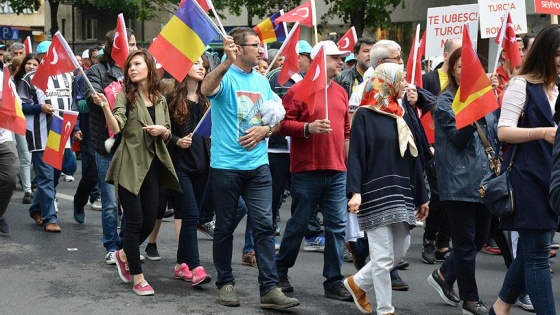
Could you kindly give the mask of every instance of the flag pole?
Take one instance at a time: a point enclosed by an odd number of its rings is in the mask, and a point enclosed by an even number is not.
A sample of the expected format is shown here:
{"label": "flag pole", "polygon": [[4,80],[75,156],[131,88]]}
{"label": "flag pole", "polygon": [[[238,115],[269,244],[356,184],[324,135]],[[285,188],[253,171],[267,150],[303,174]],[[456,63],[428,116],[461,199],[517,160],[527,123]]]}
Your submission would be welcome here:
{"label": "flag pole", "polygon": [[215,17],[218,23],[219,27],[223,34],[225,39],[225,36],[227,36],[227,32],[226,32],[221,20],[221,19],[217,13],[213,5],[211,6],[211,10]]}
{"label": "flag pole", "polygon": [[326,68],[326,52],[323,48],[323,69],[325,69],[325,75],[324,73],[325,78],[325,82],[327,83],[324,89],[325,110],[325,118],[327,121],[329,116],[328,113],[328,88],[330,85],[330,83],[326,80],[328,80]]}
{"label": "flag pole", "polygon": [[507,19],[509,12],[509,8],[505,13],[502,24],[499,36],[499,40],[497,52],[495,61],[492,73],[496,73],[496,72],[498,65],[499,59],[502,49],[503,38],[505,37],[505,34],[507,26]]}
{"label": "flag pole", "polygon": [[276,61],[280,56],[283,51],[283,50],[291,38],[293,34],[299,25],[299,21],[297,22],[296,22],[288,34],[285,41],[282,44],[277,53],[271,62],[269,66],[263,75],[265,75],[266,76],[269,72],[271,68],[271,65],[275,63]]}
{"label": "flag pole", "polygon": [[415,36],[414,41],[413,63],[413,67],[411,77],[411,82],[408,83],[414,85],[415,85],[415,73],[417,64],[416,60],[417,61],[419,46],[418,44],[420,39],[419,37],[420,33],[420,24],[417,24]]}
{"label": "flag pole", "polygon": [[309,0],[311,1],[312,15],[312,22],[314,27],[315,39],[315,44],[319,43],[318,38],[317,24],[316,17],[316,10],[315,1],[313,0]]}

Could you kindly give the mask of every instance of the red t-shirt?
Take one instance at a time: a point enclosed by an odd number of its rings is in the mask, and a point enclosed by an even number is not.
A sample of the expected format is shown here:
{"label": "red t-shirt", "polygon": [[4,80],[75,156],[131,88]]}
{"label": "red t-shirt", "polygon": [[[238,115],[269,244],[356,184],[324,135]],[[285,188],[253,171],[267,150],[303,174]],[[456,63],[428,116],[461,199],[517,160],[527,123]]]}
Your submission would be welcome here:
{"label": "red t-shirt", "polygon": [[317,98],[314,113],[310,116],[306,104],[293,99],[294,91],[299,88],[301,81],[291,87],[283,99],[283,104],[286,110],[286,114],[281,126],[281,134],[291,137],[290,158],[291,162],[290,171],[293,173],[316,170],[327,170],[346,171],[346,163],[345,140],[349,140],[350,130],[348,103],[348,97],[345,89],[333,80],[327,90],[328,106],[328,117],[333,132],[326,134],[309,134],[308,138],[304,138],[304,125],[319,119],[325,119],[325,103],[321,96]]}

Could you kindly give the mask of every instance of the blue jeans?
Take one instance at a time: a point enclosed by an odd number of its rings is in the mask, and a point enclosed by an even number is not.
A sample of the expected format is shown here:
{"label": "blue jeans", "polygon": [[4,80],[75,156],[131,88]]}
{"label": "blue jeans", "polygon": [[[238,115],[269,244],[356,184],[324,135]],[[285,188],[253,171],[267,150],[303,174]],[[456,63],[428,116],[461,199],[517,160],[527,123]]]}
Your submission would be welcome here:
{"label": "blue jeans", "polygon": [[454,249],[441,266],[440,270],[446,282],[451,285],[457,280],[460,299],[464,301],[476,301],[480,300],[475,276],[476,256],[485,243],[489,234],[491,219],[491,214],[482,203],[477,203],[461,201],[444,201],[450,224],[452,240]]}
{"label": "blue jeans", "polygon": [[549,253],[551,240],[551,230],[519,230],[519,237],[516,257],[513,261],[506,274],[499,296],[503,301],[509,304],[514,304],[525,286],[535,309],[536,314],[551,315],[556,314],[549,265]]}
{"label": "blue jeans", "polygon": [[322,212],[325,231],[325,245],[323,275],[326,279],[323,284],[325,289],[329,288],[340,283],[343,278],[341,271],[343,253],[345,246],[344,240],[347,217],[347,199],[345,195],[346,187],[346,172],[336,171],[310,171],[292,174],[291,190],[292,202],[292,216],[287,222],[277,259],[278,274],[279,278],[287,276],[289,268],[293,267],[297,258],[302,240],[313,214],[318,204]]}
{"label": "blue jeans", "polygon": [[102,240],[107,252],[119,250],[122,246],[122,242],[117,231],[117,206],[114,185],[107,183],[105,179],[112,158],[103,156],[96,152],[95,155],[95,161],[97,165],[97,170],[99,181],[102,207],[101,212],[102,227],[103,233]]}
{"label": "blue jeans", "polygon": [[[252,229],[248,219],[245,230],[245,239],[244,246],[242,250],[242,254],[248,253],[254,251],[254,243],[252,235]],[[236,227],[239,223],[248,212],[246,204],[243,198],[239,198],[236,216]]]}
{"label": "blue jeans", "polygon": [[41,217],[45,226],[50,223],[57,223],[57,216],[55,208],[55,201],[56,187],[61,174],[61,171],[54,168],[43,161],[43,155],[44,151],[34,151],[32,154],[32,162],[36,177],[37,187],[32,203],[29,209],[29,213],[37,212],[41,212]]}
{"label": "blue jeans", "polygon": [[178,245],[177,256],[177,264],[186,263],[191,270],[201,265],[199,257],[199,252],[196,227],[198,222],[199,214],[203,202],[205,197],[206,189],[208,182],[208,173],[198,174],[192,174],[186,173],[180,170],[176,171],[182,192],[173,191],[175,203],[174,202],[176,219],[181,219],[181,226]]}
{"label": "blue jeans", "polygon": [[271,177],[268,165],[263,165],[253,170],[235,170],[211,169],[210,181],[213,187],[216,218],[213,245],[213,259],[218,275],[216,283],[218,288],[228,283],[235,283],[231,265],[232,257],[233,235],[236,225],[236,215],[240,196],[242,196],[247,206],[248,212],[248,221],[252,228],[257,262],[259,271],[258,281],[261,296],[277,286],[278,282],[275,260],[274,235],[274,229],[272,219],[272,198]]}

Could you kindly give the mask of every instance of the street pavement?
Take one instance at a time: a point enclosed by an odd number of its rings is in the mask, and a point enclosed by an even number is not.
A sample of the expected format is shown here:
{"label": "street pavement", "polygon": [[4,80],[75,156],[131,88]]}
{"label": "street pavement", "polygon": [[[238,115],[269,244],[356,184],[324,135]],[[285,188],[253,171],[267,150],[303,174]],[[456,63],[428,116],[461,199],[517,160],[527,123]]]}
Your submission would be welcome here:
{"label": "street pavement", "polygon": [[[59,223],[63,230],[60,234],[45,233],[28,215],[28,206],[21,203],[23,192],[17,189],[6,214],[12,233],[0,235],[0,314],[86,314],[90,315],[101,314],[282,314],[361,314],[353,303],[324,298],[322,270],[323,257],[321,253],[300,251],[296,265],[289,273],[295,292],[289,295],[299,298],[301,305],[284,312],[260,310],[256,268],[241,265],[241,250],[243,246],[245,219],[236,230],[234,240],[233,268],[241,306],[234,309],[214,303],[217,293],[214,281],[199,288],[192,288],[190,283],[172,278],[176,254],[176,242],[172,219],[165,219],[158,239],[158,248],[163,260],[143,262],[143,270],[147,280],[154,287],[155,295],[150,297],[140,297],[133,293],[131,285],[122,283],[117,274],[117,267],[104,264],[105,251],[102,245],[100,212],[91,210],[86,206],[87,221],[82,225],[75,222],[72,215],[72,198],[80,178],[78,170],[75,182],[60,182],[58,189],[59,210]],[[392,293],[398,315],[427,314],[461,314],[461,309],[446,305],[425,279],[438,265],[425,265],[421,259],[421,244],[423,228],[415,228],[413,232],[411,245],[406,258],[411,263],[408,269],[400,272],[401,277],[410,284],[410,291]],[[489,307],[497,296],[505,274],[505,267],[502,257],[479,253],[477,261],[477,279],[481,298]],[[212,242],[203,235],[198,233],[201,262],[215,279],[216,271],[212,264]],[[557,274],[560,270],[557,257],[550,266],[558,272],[552,275],[556,306],[560,306],[560,285]],[[289,216],[290,197],[281,209],[281,224],[282,230]],[[343,263],[342,274],[349,275],[355,273],[352,263]],[[528,313],[515,305],[511,314],[518,315]],[[375,300],[371,293],[372,307]],[[145,244],[140,249],[144,254]]]}

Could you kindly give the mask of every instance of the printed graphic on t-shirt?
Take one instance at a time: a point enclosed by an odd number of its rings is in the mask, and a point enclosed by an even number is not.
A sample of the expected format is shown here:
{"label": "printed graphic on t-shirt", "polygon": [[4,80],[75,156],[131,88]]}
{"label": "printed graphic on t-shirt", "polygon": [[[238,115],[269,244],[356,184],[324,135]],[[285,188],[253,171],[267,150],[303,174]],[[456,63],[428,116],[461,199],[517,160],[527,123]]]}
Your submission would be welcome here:
{"label": "printed graphic on t-shirt", "polygon": [[237,102],[238,124],[238,137],[245,135],[245,131],[254,126],[261,126],[261,121],[260,108],[263,102],[263,98],[261,93],[248,92],[242,91],[237,91],[236,94]]}

